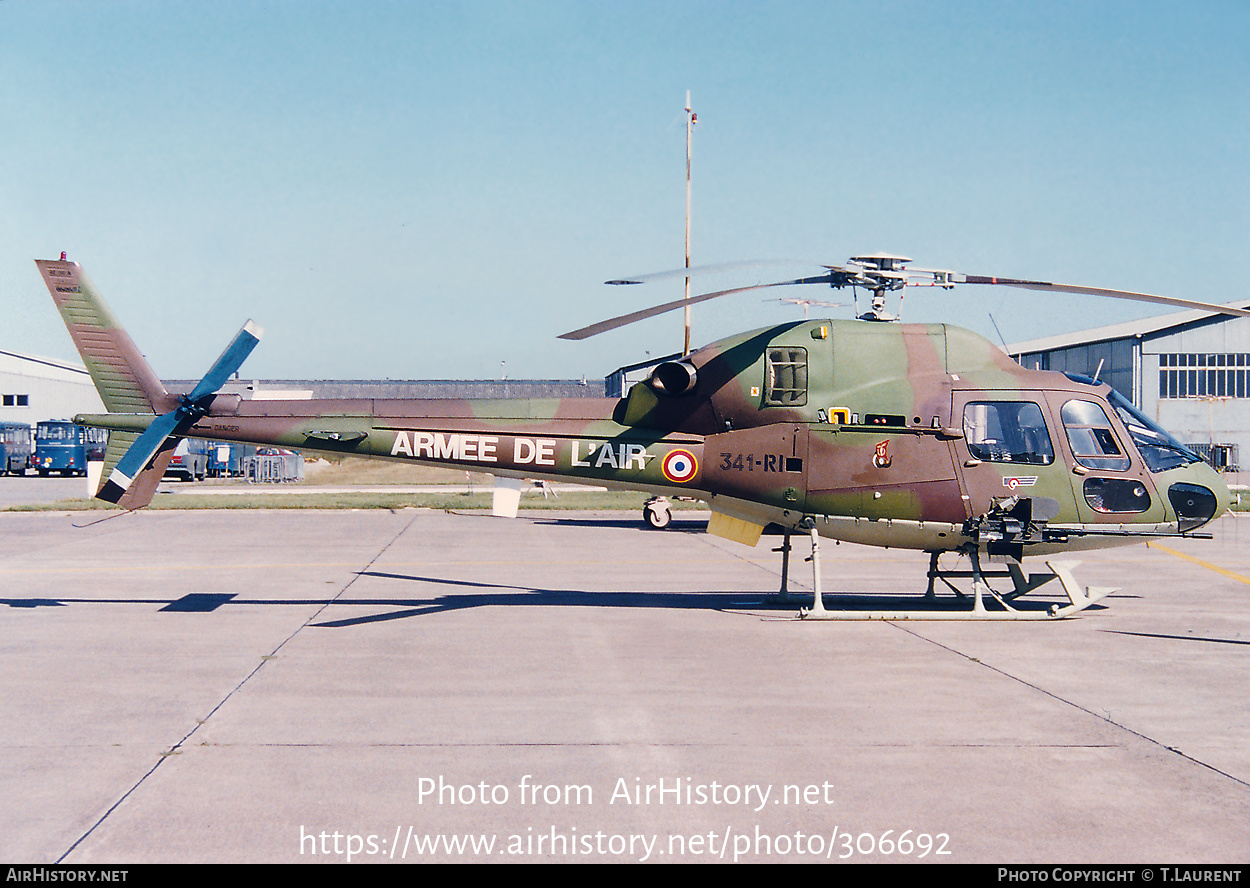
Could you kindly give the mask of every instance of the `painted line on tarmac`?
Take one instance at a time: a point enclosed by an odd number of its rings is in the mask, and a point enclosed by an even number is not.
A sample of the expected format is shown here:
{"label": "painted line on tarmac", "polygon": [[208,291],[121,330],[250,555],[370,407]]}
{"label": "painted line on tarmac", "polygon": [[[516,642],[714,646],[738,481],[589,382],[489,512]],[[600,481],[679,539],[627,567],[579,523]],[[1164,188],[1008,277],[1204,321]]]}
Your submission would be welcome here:
{"label": "painted line on tarmac", "polygon": [[1250,585],[1250,577],[1226,569],[1170,548],[1156,542],[1151,541],[1146,544],[1148,548],[1156,549],[1213,571],[1242,583]]}
{"label": "painted line on tarmac", "polygon": [[[95,565],[76,567],[37,566],[0,569],[0,575],[111,572],[212,571],[223,570],[265,570],[303,568],[359,568],[361,562],[244,563],[226,564],[145,564]],[[422,567],[489,566],[605,566],[636,565],[638,560],[554,560],[550,559],[530,560],[445,560],[388,562],[387,567]],[[690,559],[658,559],[648,558],[647,564],[688,564]]]}

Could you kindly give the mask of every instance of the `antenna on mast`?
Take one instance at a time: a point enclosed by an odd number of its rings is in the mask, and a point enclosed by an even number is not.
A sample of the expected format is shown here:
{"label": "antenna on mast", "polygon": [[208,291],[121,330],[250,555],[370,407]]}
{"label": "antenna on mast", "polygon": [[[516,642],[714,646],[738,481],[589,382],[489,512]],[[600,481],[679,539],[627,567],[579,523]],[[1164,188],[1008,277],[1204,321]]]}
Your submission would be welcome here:
{"label": "antenna on mast", "polygon": [[[691,109],[690,91],[687,90],[685,110],[686,116],[686,204],[685,227],[685,266],[687,273],[685,280],[684,299],[688,301],[690,297],[690,242],[691,220],[691,179],[692,133],[694,125],[697,121],[697,116]],[[684,307],[684,338],[683,355],[689,354],[691,347],[691,328],[690,308],[688,304]]]}

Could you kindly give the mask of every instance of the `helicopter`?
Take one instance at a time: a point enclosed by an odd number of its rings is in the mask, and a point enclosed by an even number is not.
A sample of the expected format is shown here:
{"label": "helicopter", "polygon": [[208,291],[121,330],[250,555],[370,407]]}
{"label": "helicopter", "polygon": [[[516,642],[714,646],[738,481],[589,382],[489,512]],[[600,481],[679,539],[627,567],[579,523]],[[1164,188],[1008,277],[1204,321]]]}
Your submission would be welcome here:
{"label": "helicopter", "polygon": [[[1194,533],[1229,508],[1230,491],[1215,471],[1108,385],[1080,376],[1023,368],[982,336],[954,325],[900,323],[887,311],[886,294],[911,286],[997,285],[1135,299],[1246,316],[1248,310],[1148,294],[910,267],[908,258],[879,252],[853,258],[816,276],[717,291],[648,308],[561,335],[575,341],[709,299],[764,288],[808,284],[861,288],[872,294],[869,310],[855,319],[793,321],[734,335],[660,363],[621,398],[490,400],[333,399],[259,402],[217,392],[258,344],[262,330],[249,320],[190,393],[169,393],[78,266],[64,258],[36,262],[109,412],[75,417],[76,423],[111,430],[98,498],[130,511],[147,506],[180,438],[193,437],[473,469],[505,478],[563,479],[650,493],[644,517],[655,528],[668,524],[666,496],[703,500],[711,510],[708,532],[753,547],[768,528],[783,534],[780,596],[786,598],[792,534],[810,536],[814,579],[813,606],[799,611],[805,618],[916,618],[913,612],[840,614],[823,607],[819,538],[929,553],[927,600],[934,600],[936,579],[964,598],[951,579],[972,578],[972,609],[931,611],[929,619],[1047,619],[1077,614],[1115,590],[1079,587],[1070,563],[1050,556]],[[1022,609],[1015,600],[1057,577],[1071,604]],[[940,569],[938,556],[951,551],[969,557],[971,571]],[[1025,574],[1024,557],[1042,556],[1050,572]],[[990,576],[1009,577],[1014,591],[998,594],[987,582]],[[1006,570],[987,570],[982,559],[1005,563]]]}

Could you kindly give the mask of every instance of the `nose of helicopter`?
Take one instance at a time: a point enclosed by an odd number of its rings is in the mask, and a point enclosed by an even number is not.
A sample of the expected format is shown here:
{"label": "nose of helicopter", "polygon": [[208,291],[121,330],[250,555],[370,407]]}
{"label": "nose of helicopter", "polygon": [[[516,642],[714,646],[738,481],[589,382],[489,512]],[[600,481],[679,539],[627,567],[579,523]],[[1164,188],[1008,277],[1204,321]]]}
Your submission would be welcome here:
{"label": "nose of helicopter", "polygon": [[1182,532],[1192,531],[1225,513],[1230,507],[1232,496],[1223,478],[1203,461],[1187,467],[1181,479],[1173,482],[1167,489],[1167,496],[1178,517],[1179,527]]}

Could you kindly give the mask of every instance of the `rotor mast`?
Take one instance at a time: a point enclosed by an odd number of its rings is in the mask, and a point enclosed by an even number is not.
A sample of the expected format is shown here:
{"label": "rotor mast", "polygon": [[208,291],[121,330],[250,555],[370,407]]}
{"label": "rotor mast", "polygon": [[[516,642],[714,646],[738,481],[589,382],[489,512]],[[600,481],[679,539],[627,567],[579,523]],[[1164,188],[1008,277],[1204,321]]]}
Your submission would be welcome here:
{"label": "rotor mast", "polygon": [[861,320],[884,321],[894,321],[900,318],[887,312],[885,294],[890,291],[900,290],[900,316],[901,310],[902,289],[907,286],[909,280],[907,266],[912,260],[906,257],[880,252],[875,254],[852,257],[847,264],[859,271],[855,280],[850,281],[852,286],[863,286],[872,293],[871,308],[869,312],[859,316]]}

